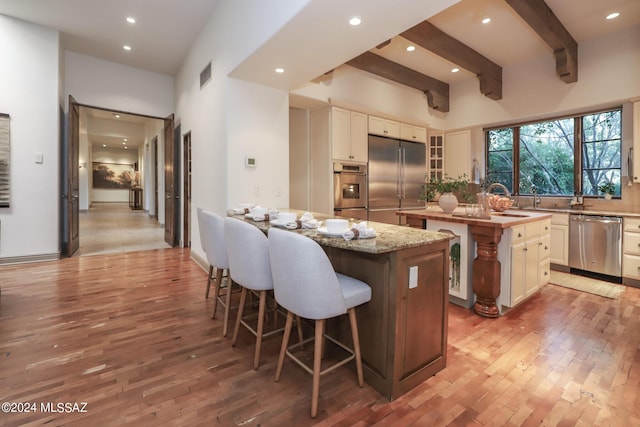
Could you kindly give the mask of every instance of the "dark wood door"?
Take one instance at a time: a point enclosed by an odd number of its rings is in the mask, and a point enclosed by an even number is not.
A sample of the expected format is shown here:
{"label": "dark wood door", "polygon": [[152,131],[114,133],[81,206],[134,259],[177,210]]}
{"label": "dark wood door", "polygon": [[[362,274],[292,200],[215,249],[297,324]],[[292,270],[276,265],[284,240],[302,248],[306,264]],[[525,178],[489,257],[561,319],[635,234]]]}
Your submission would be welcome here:
{"label": "dark wood door", "polygon": [[177,182],[177,165],[178,157],[176,154],[176,143],[174,137],[174,118],[173,114],[164,120],[165,174],[164,172],[165,190],[165,241],[173,247],[177,246],[177,234],[178,229],[176,225],[179,210],[179,196]]}
{"label": "dark wood door", "polygon": [[190,230],[191,206],[191,132],[187,132],[183,138],[183,208],[183,247],[191,247],[191,234]]}
{"label": "dark wood door", "polygon": [[66,229],[68,229],[66,250],[64,254],[69,258],[76,252],[79,247],[79,109],[79,105],[73,97],[69,95],[68,134],[68,149],[66,162],[67,164],[67,185],[66,192],[63,196],[66,200],[66,215],[67,220]]}

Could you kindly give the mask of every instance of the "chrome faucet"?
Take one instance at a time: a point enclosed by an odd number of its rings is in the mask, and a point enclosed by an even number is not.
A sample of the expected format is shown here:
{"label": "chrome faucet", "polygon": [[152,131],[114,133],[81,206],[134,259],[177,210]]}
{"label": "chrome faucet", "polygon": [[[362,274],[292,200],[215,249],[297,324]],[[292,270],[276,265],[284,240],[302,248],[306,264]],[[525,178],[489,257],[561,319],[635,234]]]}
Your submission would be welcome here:
{"label": "chrome faucet", "polygon": [[533,207],[536,208],[541,201],[540,197],[537,194],[537,187],[534,185],[532,185],[531,188],[533,195]]}
{"label": "chrome faucet", "polygon": [[510,197],[511,195],[509,191],[506,186],[500,183],[493,183],[489,185],[486,191],[488,193],[490,193],[493,188],[499,188],[502,190],[503,190],[507,197]]}

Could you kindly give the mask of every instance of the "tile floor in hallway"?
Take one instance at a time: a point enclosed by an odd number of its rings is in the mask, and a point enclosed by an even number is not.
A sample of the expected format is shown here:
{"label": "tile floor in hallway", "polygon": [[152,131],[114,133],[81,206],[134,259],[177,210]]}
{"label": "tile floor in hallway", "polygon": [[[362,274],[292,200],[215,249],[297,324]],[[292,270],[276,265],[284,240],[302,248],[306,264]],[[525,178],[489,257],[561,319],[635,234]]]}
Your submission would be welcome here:
{"label": "tile floor in hallway", "polygon": [[93,255],[165,248],[171,247],[164,240],[164,225],[159,224],[156,219],[150,217],[147,211],[139,210],[131,210],[127,203],[108,203],[92,203],[89,212],[80,212],[80,247],[75,256]]}

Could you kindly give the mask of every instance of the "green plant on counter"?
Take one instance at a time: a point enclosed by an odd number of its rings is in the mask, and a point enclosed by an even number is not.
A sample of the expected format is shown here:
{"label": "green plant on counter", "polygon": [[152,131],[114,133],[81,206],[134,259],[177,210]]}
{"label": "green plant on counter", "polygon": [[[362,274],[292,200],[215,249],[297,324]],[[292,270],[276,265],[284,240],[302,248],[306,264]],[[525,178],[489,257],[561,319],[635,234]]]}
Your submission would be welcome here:
{"label": "green plant on counter", "polygon": [[421,188],[420,201],[430,202],[435,201],[440,194],[448,193],[452,193],[466,202],[471,202],[472,198],[469,188],[469,181],[466,174],[460,175],[456,178],[451,177],[445,174],[444,177],[433,177],[429,178],[427,174],[425,177],[425,182]]}
{"label": "green plant on counter", "polygon": [[598,190],[604,194],[608,194],[612,195],[615,194],[615,184],[612,182],[606,182],[598,185]]}

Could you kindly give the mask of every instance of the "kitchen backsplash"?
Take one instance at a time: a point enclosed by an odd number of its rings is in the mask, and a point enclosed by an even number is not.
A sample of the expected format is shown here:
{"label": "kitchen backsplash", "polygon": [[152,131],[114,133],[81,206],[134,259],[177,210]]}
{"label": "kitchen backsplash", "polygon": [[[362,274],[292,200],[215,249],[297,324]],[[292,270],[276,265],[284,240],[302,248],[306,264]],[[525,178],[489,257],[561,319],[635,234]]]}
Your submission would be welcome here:
{"label": "kitchen backsplash", "polygon": [[[628,179],[623,176],[622,194],[620,198],[615,198],[611,200],[606,200],[602,197],[596,198],[585,197],[584,202],[585,208],[589,209],[607,211],[625,213],[640,213],[640,184],[627,185]],[[539,207],[550,208],[569,208],[572,197],[546,197],[542,196]],[[531,207],[534,199],[530,196],[519,196],[519,205],[522,207]],[[472,195],[480,191],[480,186],[475,184],[470,184]]]}

